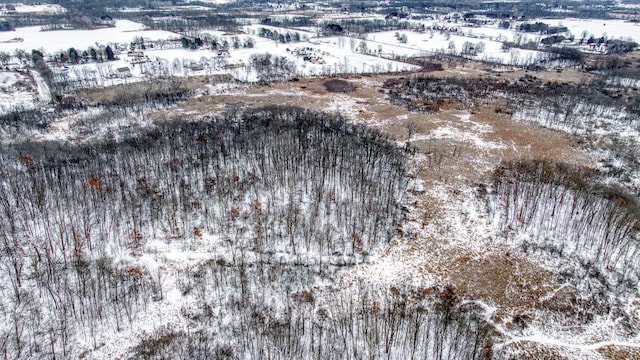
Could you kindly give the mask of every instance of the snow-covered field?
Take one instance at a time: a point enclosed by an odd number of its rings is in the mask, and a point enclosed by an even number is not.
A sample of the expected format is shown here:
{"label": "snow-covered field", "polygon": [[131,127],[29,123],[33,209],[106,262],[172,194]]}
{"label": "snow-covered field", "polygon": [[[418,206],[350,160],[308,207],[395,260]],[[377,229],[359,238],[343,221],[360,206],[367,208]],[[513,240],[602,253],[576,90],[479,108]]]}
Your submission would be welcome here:
{"label": "snow-covered field", "polygon": [[590,20],[578,19],[564,19],[560,20],[554,19],[537,19],[534,21],[541,21],[553,26],[565,25],[576,38],[580,39],[584,31],[588,36],[592,35],[597,38],[604,36],[610,39],[621,39],[626,40],[630,39],[633,41],[640,43],[640,24],[622,20],[600,20],[594,19]]}
{"label": "snow-covered field", "polygon": [[[370,34],[367,38],[367,48],[377,50],[384,55],[409,57],[414,56],[429,55],[434,53],[455,54],[462,54],[469,59],[489,61],[511,65],[525,65],[532,64],[539,60],[543,55],[541,51],[518,49],[503,50],[501,41],[435,32],[427,32],[423,33],[406,31],[390,31]],[[406,35],[407,43],[401,43],[395,36],[396,33]]]}
{"label": "snow-covered field", "polygon": [[567,27],[570,34],[566,35],[572,35],[578,40],[582,39],[583,32],[588,37],[593,36],[597,38],[604,36],[610,39],[614,39],[631,40],[636,42],[640,42],[640,24],[628,21],[611,19],[602,20],[592,19],[588,20],[582,19],[551,19],[539,18],[529,20],[525,22],[513,22],[509,29],[500,28],[497,24],[491,24],[479,26],[465,26],[461,24],[454,24],[438,21],[417,22],[428,27],[452,27],[458,29],[460,35],[464,35],[468,37],[502,41],[514,42],[520,39],[524,42],[532,41],[537,42],[549,35],[544,35],[537,33],[531,33],[521,32],[517,30],[518,26],[524,23],[532,23],[541,22],[553,26],[563,26]]}
{"label": "snow-covered field", "polygon": [[[11,32],[4,32],[0,33],[0,51],[12,53],[17,49],[21,49],[30,53],[32,49],[43,50],[47,53],[53,53],[73,47],[77,49],[85,49],[90,46],[96,46],[96,44],[106,44],[110,43],[127,44],[137,37],[142,37],[155,40],[180,37],[177,34],[165,31],[149,31],[145,30],[143,25],[138,23],[127,20],[116,20],[116,27],[91,30],[70,30],[42,31],[40,26],[19,28]],[[17,41],[13,39],[22,39]]]}

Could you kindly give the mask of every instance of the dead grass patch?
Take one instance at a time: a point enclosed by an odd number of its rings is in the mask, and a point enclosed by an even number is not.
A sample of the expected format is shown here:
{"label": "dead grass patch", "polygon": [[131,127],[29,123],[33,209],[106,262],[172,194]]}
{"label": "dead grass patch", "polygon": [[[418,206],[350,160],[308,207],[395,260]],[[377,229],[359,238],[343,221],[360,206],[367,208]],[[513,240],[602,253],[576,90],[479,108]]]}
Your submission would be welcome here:
{"label": "dead grass patch", "polygon": [[605,346],[598,349],[598,352],[603,355],[606,359],[615,360],[640,359],[640,349],[624,346],[612,345],[608,345],[610,346]]}
{"label": "dead grass patch", "polygon": [[517,308],[525,308],[538,307],[539,301],[544,295],[553,290],[553,274],[524,259],[501,254],[492,254],[477,260],[469,256],[463,256],[452,260],[450,267],[449,277],[456,288],[470,298],[484,300],[502,307]]}
{"label": "dead grass patch", "polygon": [[127,94],[137,94],[146,92],[150,90],[166,90],[178,87],[191,91],[202,89],[207,85],[214,84],[235,82],[235,80],[229,75],[215,75],[213,76],[199,76],[186,78],[180,77],[174,77],[167,79],[158,79],[111,86],[100,88],[93,88],[83,89],[82,92],[78,92],[78,96],[86,99],[91,102],[104,103],[112,102],[123,97],[126,98]]}
{"label": "dead grass patch", "polygon": [[514,349],[516,353],[514,359],[527,360],[568,360],[569,358],[561,353],[557,347],[553,345],[542,344],[529,341],[520,341],[511,344],[510,348]]}

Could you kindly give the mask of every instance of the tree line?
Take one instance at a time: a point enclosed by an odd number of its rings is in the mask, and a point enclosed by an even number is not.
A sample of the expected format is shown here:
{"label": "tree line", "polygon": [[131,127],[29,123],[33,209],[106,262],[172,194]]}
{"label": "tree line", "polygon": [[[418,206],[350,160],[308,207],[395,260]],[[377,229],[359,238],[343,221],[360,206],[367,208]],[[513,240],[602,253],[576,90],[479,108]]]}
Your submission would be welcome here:
{"label": "tree line", "polygon": [[601,173],[595,170],[542,160],[526,161],[505,162],[495,170],[489,193],[483,195],[490,215],[501,229],[502,238],[525,254],[540,255],[543,263],[552,268],[559,279],[573,285],[580,293],[580,305],[585,313],[582,317],[588,318],[594,314],[618,313],[620,324],[630,331],[639,331],[627,308],[627,302],[636,295],[636,286],[640,273],[640,240],[637,233],[640,228],[640,207],[636,196],[620,187],[613,185],[603,185],[605,179]]}
{"label": "tree line", "polygon": [[[202,358],[215,354],[215,358],[238,359],[290,359],[294,358],[315,359],[404,359],[419,358],[439,360],[450,359],[490,359],[493,355],[493,330],[486,322],[480,309],[471,304],[461,302],[451,288],[408,289],[395,287],[385,289],[366,283],[343,290],[330,289],[328,294],[318,291],[305,290],[295,291],[291,297],[280,299],[283,303],[259,297],[247,304],[238,303],[233,307],[240,321],[224,328],[223,332],[216,332],[221,326],[215,312],[201,311],[203,327],[189,333],[170,325],[159,327],[136,347],[136,356],[143,359],[156,359],[169,357]],[[241,276],[230,274],[229,270],[215,270],[216,266],[201,269],[206,275],[198,281],[207,281],[213,278],[227,282],[241,282]],[[191,289],[201,295],[202,309],[214,309],[221,294],[207,292],[204,286],[198,285]],[[247,289],[259,289],[270,286],[268,282],[253,282],[261,278],[257,275],[248,275]],[[285,273],[281,280],[298,282]],[[237,285],[228,291],[238,291]],[[240,299],[246,299],[248,295],[240,295]],[[248,271],[265,271],[259,268]]]}
{"label": "tree line", "polygon": [[622,109],[620,121],[629,124],[635,123],[640,114],[637,109],[637,100],[634,92],[625,91],[624,87],[606,84],[606,77],[585,81],[579,85],[561,82],[542,81],[534,75],[527,74],[516,80],[486,77],[471,79],[456,77],[440,77],[432,75],[419,75],[388,79],[383,85],[392,102],[415,111],[430,112],[437,111],[444,103],[452,103],[464,107],[480,105],[494,99],[505,99],[505,105],[495,111],[499,112],[516,110],[538,112],[544,108],[544,125],[555,127],[561,125],[572,130],[583,130],[590,126],[584,123],[594,121],[610,112],[611,108]]}

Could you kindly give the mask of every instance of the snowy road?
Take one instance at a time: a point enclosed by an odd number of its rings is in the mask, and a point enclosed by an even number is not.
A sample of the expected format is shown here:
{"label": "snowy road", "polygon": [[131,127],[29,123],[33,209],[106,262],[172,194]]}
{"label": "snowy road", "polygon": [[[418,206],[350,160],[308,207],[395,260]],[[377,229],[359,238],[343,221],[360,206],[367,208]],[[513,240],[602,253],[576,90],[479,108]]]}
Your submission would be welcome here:
{"label": "snowy road", "polygon": [[48,103],[51,102],[52,98],[50,90],[48,85],[37,71],[32,71],[31,73],[37,85],[39,97],[40,97],[40,101],[44,103]]}

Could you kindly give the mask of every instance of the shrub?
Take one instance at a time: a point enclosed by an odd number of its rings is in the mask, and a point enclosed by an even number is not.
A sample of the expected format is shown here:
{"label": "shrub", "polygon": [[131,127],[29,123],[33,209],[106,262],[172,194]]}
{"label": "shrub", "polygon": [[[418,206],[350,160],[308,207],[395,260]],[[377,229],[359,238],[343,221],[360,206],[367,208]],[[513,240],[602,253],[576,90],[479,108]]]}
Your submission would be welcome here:
{"label": "shrub", "polygon": [[355,85],[347,81],[339,79],[332,79],[324,82],[325,89],[329,92],[336,93],[348,93],[352,92],[356,89]]}

